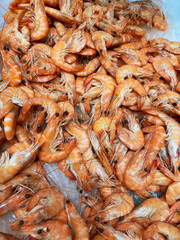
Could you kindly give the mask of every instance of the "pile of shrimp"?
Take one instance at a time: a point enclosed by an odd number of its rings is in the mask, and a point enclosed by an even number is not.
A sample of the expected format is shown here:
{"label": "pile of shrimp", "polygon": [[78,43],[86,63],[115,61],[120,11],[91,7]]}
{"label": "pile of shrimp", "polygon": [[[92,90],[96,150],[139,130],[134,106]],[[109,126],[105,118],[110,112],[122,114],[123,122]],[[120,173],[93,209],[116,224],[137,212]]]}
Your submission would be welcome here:
{"label": "pile of shrimp", "polygon": [[[150,0],[129,2],[125,0],[12,0],[9,5],[9,10],[4,16],[6,23],[0,33],[1,72],[0,89],[0,216],[13,212],[17,219],[10,224],[11,231],[16,231],[22,239],[67,240],[102,240],[167,239],[180,240],[180,235],[180,113],[180,83],[177,76],[180,69],[180,42],[172,41],[162,38],[146,40],[144,26],[165,31],[168,26],[164,15],[160,8]],[[50,163],[56,162],[59,169],[69,180],[77,182],[80,195],[78,210],[69,197],[64,196],[57,186],[52,186],[43,167],[43,162]],[[19,239],[9,234],[0,233],[1,239]],[[133,196],[139,196],[143,201],[137,206]]]}

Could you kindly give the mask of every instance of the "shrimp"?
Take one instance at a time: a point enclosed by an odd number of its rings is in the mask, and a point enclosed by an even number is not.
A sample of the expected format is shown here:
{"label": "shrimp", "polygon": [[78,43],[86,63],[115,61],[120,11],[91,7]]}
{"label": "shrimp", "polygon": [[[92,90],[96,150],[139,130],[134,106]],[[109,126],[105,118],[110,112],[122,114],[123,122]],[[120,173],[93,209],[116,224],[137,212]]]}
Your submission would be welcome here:
{"label": "shrimp", "polygon": [[131,78],[132,76],[139,77],[152,77],[154,75],[153,72],[150,71],[142,68],[136,67],[138,66],[128,65],[124,65],[122,66],[117,69],[116,75],[116,79],[119,85],[121,83],[125,80],[126,77]]}
{"label": "shrimp", "polygon": [[67,131],[77,139],[77,146],[80,150],[82,153],[86,152],[86,151],[90,146],[90,142],[87,132],[79,126],[73,122],[71,120],[71,123],[70,121],[66,127]]}
{"label": "shrimp", "polygon": [[174,204],[176,201],[180,199],[180,182],[174,182],[170,184],[167,189],[166,194],[166,201],[170,206]]}
{"label": "shrimp", "polygon": [[180,140],[179,136],[180,132],[180,125],[176,120],[162,112],[161,112],[154,110],[147,110],[147,112],[153,115],[156,115],[162,119],[160,120],[163,120],[166,126],[167,134],[168,138],[167,143],[168,141],[168,151],[169,153],[172,166],[174,169],[174,175],[173,173],[168,171],[168,169],[161,165],[160,166],[162,172],[170,178],[174,180],[175,181],[179,181],[180,177],[180,168],[179,170],[180,162],[179,152]]}
{"label": "shrimp", "polygon": [[139,238],[137,239],[141,239],[144,231],[145,230],[144,227],[143,227],[139,224],[135,222],[123,223],[119,222],[119,224],[118,222],[115,228],[115,230],[122,231],[126,231],[127,234],[131,232],[133,233],[131,234],[135,233]]}
{"label": "shrimp", "polygon": [[153,66],[158,73],[168,82],[170,82],[171,87],[174,89],[176,86],[178,82],[178,81],[175,70],[174,69],[170,62],[165,58],[160,56],[156,56],[156,57],[153,58],[153,57],[150,58],[151,62],[152,62]]}
{"label": "shrimp", "polygon": [[167,42],[164,47],[165,50],[171,53],[176,54],[180,54],[180,49],[179,51],[180,45],[180,43],[176,41],[171,41],[173,42]]}
{"label": "shrimp", "polygon": [[154,234],[155,236],[158,232],[159,233],[166,237],[166,239],[170,240],[178,240],[180,235],[180,230],[172,225],[164,222],[159,222],[159,221],[157,222],[152,224],[144,231],[142,240],[150,239],[154,238]]}
{"label": "shrimp", "polygon": [[[128,165],[126,169],[126,171],[124,175],[124,182],[127,187],[132,190],[141,190],[145,189],[153,182],[157,167],[157,162],[158,161],[154,160],[151,166],[151,168],[149,172],[145,173],[143,171],[142,172],[144,163],[147,150],[145,149],[142,150],[136,153],[131,161]],[[143,170],[146,171],[146,170],[147,169]]]}
{"label": "shrimp", "polygon": [[102,31],[95,31],[94,33],[93,31],[92,37],[92,41],[93,41],[97,51],[101,54],[105,56],[107,55],[107,50],[106,48],[110,47],[113,40],[113,39],[112,35],[106,32]]}
{"label": "shrimp", "polygon": [[1,31],[1,36],[0,36],[2,43],[3,41],[4,46],[6,46],[10,45],[13,51],[22,53],[20,52],[26,53],[30,46],[30,36],[26,35],[25,35],[19,31],[19,24],[20,20],[23,16],[25,12],[26,11],[20,11],[17,16],[12,22],[4,27]]}
{"label": "shrimp", "polygon": [[35,23],[35,27],[31,32],[31,40],[34,41],[40,40],[45,37],[48,33],[49,29],[48,19],[46,15],[45,9],[44,2],[43,0],[35,0],[35,5],[34,9],[35,19],[34,18]]}
{"label": "shrimp", "polygon": [[125,216],[123,221],[121,222],[126,222],[135,221],[136,218],[138,218],[142,219],[141,222],[145,221],[143,219],[143,218],[147,218],[151,224],[152,223],[158,221],[165,221],[165,220],[169,215],[169,208],[167,203],[158,198],[149,198],[151,199],[147,199],[139,205],[126,216]]}
{"label": "shrimp", "polygon": [[17,231],[22,229],[21,228],[27,225],[31,225],[41,223],[39,222],[44,221],[54,217],[64,208],[65,201],[64,197],[60,191],[54,187],[50,187],[42,189],[35,194],[28,203],[26,208],[27,210],[27,214],[11,223],[10,227],[13,231]]}
{"label": "shrimp", "polygon": [[[85,68],[84,67],[83,65],[72,65],[65,62],[65,58],[67,55],[69,51],[70,45],[72,41],[72,38],[70,34],[71,32],[66,33],[66,35],[57,43],[56,43],[52,49],[51,58],[55,65],[59,67],[61,69],[67,72],[78,72]],[[68,35],[69,33],[69,37]]]}
{"label": "shrimp", "polygon": [[93,73],[100,65],[99,57],[95,57],[97,58],[94,58],[85,65],[85,67],[82,67],[85,69],[78,71],[76,71],[75,74],[80,77],[85,77]]}
{"label": "shrimp", "polygon": [[75,78],[74,74],[70,73],[69,73],[62,71],[61,75],[61,79],[65,85],[65,90],[67,91],[68,95],[68,99],[72,105],[74,103],[76,98],[75,83]]}
{"label": "shrimp", "polygon": [[118,218],[123,216],[126,215],[131,212],[134,207],[134,202],[132,197],[126,193],[113,193],[107,197],[104,203],[103,209],[98,213],[94,214],[96,215],[91,216],[89,220],[94,220],[100,222],[104,222]]}
{"label": "shrimp", "polygon": [[136,36],[141,36],[145,35],[146,31],[144,29],[137,26],[131,25],[127,25],[125,28],[125,32],[128,33],[129,33]]}
{"label": "shrimp", "polygon": [[65,208],[68,215],[68,217],[70,224],[74,231],[74,234],[73,239],[76,240],[89,240],[89,231],[85,222],[82,218],[77,209],[71,200],[66,200],[65,204]]}
{"label": "shrimp", "polygon": [[146,95],[146,93],[145,89],[137,80],[133,79],[127,79],[126,81],[122,82],[116,87],[111,103],[109,108],[111,112],[111,114],[119,107],[120,107],[125,97],[131,90],[131,89],[138,93],[143,99]]}
{"label": "shrimp", "polygon": [[57,31],[59,36],[62,37],[63,37],[66,31],[66,29],[62,23],[57,21],[56,22],[55,20],[54,25]]}
{"label": "shrimp", "polygon": [[14,190],[12,186],[9,186],[7,187],[0,192],[0,204],[3,202],[12,195]]}
{"label": "shrimp", "polygon": [[115,168],[117,178],[121,181],[122,184],[123,182],[123,180],[126,169],[127,166],[132,159],[134,155],[134,151],[130,151],[126,153],[124,157],[123,157],[119,160],[118,161]]}
{"label": "shrimp", "polygon": [[72,238],[71,231],[69,227],[66,223],[56,220],[49,220],[42,223],[34,225],[25,226],[21,228],[21,233],[24,235],[29,235],[37,239],[52,240],[72,240]]}
{"label": "shrimp", "polygon": [[22,109],[17,121],[19,122],[23,121],[29,112],[31,107],[35,105],[40,105],[44,108],[48,115],[47,118],[48,122],[49,121],[51,117],[57,113],[58,116],[62,114],[62,110],[60,109],[58,105],[54,100],[47,97],[36,97],[32,98],[29,98],[31,99],[27,100]]}
{"label": "shrimp", "polygon": [[2,203],[0,205],[0,216],[6,215],[8,213],[22,206],[27,203],[32,196],[32,192],[30,191],[25,190],[21,189],[18,189],[17,192],[15,192],[8,198]]}
{"label": "shrimp", "polygon": [[46,10],[47,15],[49,15],[54,18],[61,22],[69,24],[79,23],[79,21],[75,18],[70,15],[67,14],[56,9],[48,7],[45,7],[45,12]]}
{"label": "shrimp", "polygon": [[100,62],[107,72],[109,72],[114,78],[115,76],[118,68],[117,59],[117,53],[114,51],[107,51],[107,56],[100,55],[99,59],[100,61]]}
{"label": "shrimp", "polygon": [[2,63],[1,70],[2,78],[4,82],[8,82],[10,86],[16,87],[17,86],[21,83],[22,78],[22,74],[19,67],[16,62],[15,59],[17,57],[16,54],[11,51],[7,51],[1,50]]}
{"label": "shrimp", "polygon": [[125,127],[124,129],[120,123],[117,124],[117,133],[120,139],[126,146],[132,150],[137,150],[143,147],[144,143],[144,138],[143,133],[139,125],[131,111],[127,109],[123,109],[123,116],[128,122],[128,126],[130,130],[127,130]]}
{"label": "shrimp", "polygon": [[42,143],[34,143],[28,148],[22,151],[17,152],[10,157],[8,153],[9,152],[6,152],[2,153],[0,161],[1,162],[0,171],[0,183],[4,183],[6,182],[12,178],[20,171],[31,162],[35,159],[35,157],[37,154]]}
{"label": "shrimp", "polygon": [[7,140],[10,140],[14,138],[16,125],[16,121],[18,113],[18,109],[19,108],[16,107],[12,108],[10,112],[5,116],[4,121],[4,132]]}
{"label": "shrimp", "polygon": [[159,11],[158,13],[154,15],[153,20],[153,25],[160,30],[163,31],[167,30],[168,25],[164,15],[163,13]]}
{"label": "shrimp", "polygon": [[[102,85],[103,91],[102,89],[101,96],[101,106],[102,112],[106,112],[108,108],[115,88],[115,83],[114,79],[107,75],[96,73],[94,73],[86,78],[84,82],[84,85],[86,85],[92,81],[94,80],[96,81],[100,81]],[[85,90],[86,92],[86,89]]]}

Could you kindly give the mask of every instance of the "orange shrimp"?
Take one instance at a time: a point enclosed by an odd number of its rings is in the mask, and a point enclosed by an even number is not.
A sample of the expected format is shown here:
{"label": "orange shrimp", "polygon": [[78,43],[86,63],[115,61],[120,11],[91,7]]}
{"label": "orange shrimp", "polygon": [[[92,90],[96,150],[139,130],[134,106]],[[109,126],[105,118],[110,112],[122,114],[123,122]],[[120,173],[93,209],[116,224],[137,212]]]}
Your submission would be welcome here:
{"label": "orange shrimp", "polygon": [[68,215],[68,217],[70,224],[74,231],[74,235],[73,239],[76,240],[89,240],[89,231],[85,222],[82,218],[77,209],[71,200],[66,200],[65,207],[66,211]]}
{"label": "orange shrimp", "polygon": [[64,197],[60,191],[54,187],[49,187],[41,190],[36,193],[27,204],[27,214],[14,221],[10,226],[11,229],[17,231],[21,229],[23,227],[24,229],[24,226],[29,225],[37,224],[48,219],[55,217],[64,207],[65,201]]}
{"label": "orange shrimp", "polygon": [[138,122],[137,123],[136,119],[130,110],[126,109],[123,109],[123,116],[128,122],[128,126],[130,130],[126,130],[128,129],[122,127],[122,126],[119,121],[117,125],[117,133],[121,141],[128,147],[132,150],[137,150],[143,147],[144,143],[144,138],[143,133]]}
{"label": "orange shrimp", "polygon": [[15,107],[5,116],[4,121],[4,132],[7,140],[10,140],[14,138],[16,125],[16,121],[18,113],[18,109],[19,108]]}
{"label": "orange shrimp", "polygon": [[158,13],[154,15],[153,20],[153,22],[154,26],[158,28],[159,30],[164,31],[167,29],[168,25],[164,15],[161,11],[158,11]]}
{"label": "orange shrimp", "polygon": [[168,187],[166,191],[166,200],[168,204],[169,205],[171,206],[172,205],[178,200],[180,199],[180,182],[175,182],[171,183]]}
{"label": "orange shrimp", "polygon": [[42,223],[34,225],[25,226],[21,228],[21,233],[24,235],[29,235],[35,238],[36,239],[46,239],[57,240],[55,239],[62,240],[72,240],[72,236],[71,231],[69,227],[66,223],[56,220],[49,220]]}
{"label": "orange shrimp", "polygon": [[5,233],[1,232],[0,233],[0,238],[3,240],[20,240],[20,239],[10,234]]}

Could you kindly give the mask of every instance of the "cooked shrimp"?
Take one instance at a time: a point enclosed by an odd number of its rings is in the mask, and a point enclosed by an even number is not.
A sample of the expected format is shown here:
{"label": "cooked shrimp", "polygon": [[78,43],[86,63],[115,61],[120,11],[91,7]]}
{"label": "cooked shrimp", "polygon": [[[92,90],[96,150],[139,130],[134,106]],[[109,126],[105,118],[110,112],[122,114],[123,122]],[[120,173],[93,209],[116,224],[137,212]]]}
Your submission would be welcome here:
{"label": "cooked shrimp", "polygon": [[159,221],[157,222],[152,224],[144,231],[143,236],[143,240],[150,239],[154,238],[154,234],[155,236],[158,232],[159,233],[166,237],[166,239],[170,240],[179,240],[180,232],[180,230],[172,225],[164,222],[159,222]]}
{"label": "cooked shrimp", "polygon": [[144,99],[146,92],[144,88],[137,80],[133,79],[127,79],[126,81],[122,82],[116,87],[111,103],[109,108],[112,114],[122,103],[126,95],[132,90],[134,90],[136,92]]}
{"label": "cooked shrimp", "polygon": [[0,183],[4,183],[12,178],[20,171],[31,162],[35,159],[35,155],[36,156],[40,146],[43,144],[41,143],[34,143],[28,148],[22,151],[17,152],[10,157],[8,153],[9,152],[6,152],[2,153],[1,157],[0,178]]}
{"label": "cooked shrimp", "polygon": [[64,33],[65,35],[66,29],[62,23],[57,21],[55,21],[54,24],[57,31],[60,37],[63,37]]}
{"label": "cooked shrimp", "polygon": [[[102,74],[96,73],[94,73],[86,78],[84,82],[84,85],[86,85],[92,81],[94,80],[96,81],[100,81],[101,84],[103,89],[101,93],[101,106],[102,112],[106,112],[109,106],[115,87],[115,83],[116,84],[114,80],[110,76]],[[83,96],[85,96],[84,94]],[[88,87],[89,89],[89,86]],[[86,92],[86,89],[85,90]]]}
{"label": "cooked shrimp", "polygon": [[87,75],[93,74],[94,71],[100,66],[100,62],[98,57],[97,57],[95,58],[94,58],[86,64],[83,70],[76,71],[75,73],[77,76],[82,77],[89,76]]}
{"label": "cooked shrimp", "polygon": [[24,235],[29,235],[37,239],[52,240],[72,240],[72,238],[71,231],[69,227],[66,223],[56,220],[49,220],[47,221],[39,224],[33,225],[25,226],[21,228],[21,233]]}
{"label": "cooked shrimp", "polygon": [[18,231],[19,230],[23,227],[24,229],[24,226],[29,225],[37,224],[48,219],[55,217],[64,207],[64,201],[65,201],[64,197],[60,191],[54,187],[49,187],[43,189],[36,193],[28,203],[27,206],[27,213],[25,216],[21,217],[13,222],[10,226],[12,230]]}
{"label": "cooked shrimp", "polygon": [[76,240],[89,240],[89,232],[87,226],[85,222],[82,218],[77,209],[71,200],[66,200],[65,207],[66,211],[68,215],[68,217],[70,224],[74,231],[74,234],[73,239]]}
{"label": "cooked shrimp", "polygon": [[118,218],[123,216],[126,215],[131,212],[134,207],[134,202],[132,197],[126,193],[112,193],[112,194],[108,196],[104,203],[103,210],[102,210],[98,213],[90,217],[91,220],[99,221],[100,222],[104,222]]}
{"label": "cooked shrimp", "polygon": [[154,26],[158,28],[159,30],[164,31],[166,30],[168,26],[167,22],[163,13],[159,11],[159,13],[155,14],[155,16],[153,18],[153,22]]}
{"label": "cooked shrimp", "polygon": [[125,127],[124,129],[120,123],[117,124],[117,133],[121,141],[128,147],[132,150],[137,150],[143,147],[144,143],[144,138],[143,133],[138,122],[137,123],[136,119],[130,110],[127,109],[123,109],[123,117],[128,121],[128,125],[129,129],[128,131]]}
{"label": "cooked shrimp", "polygon": [[14,190],[13,187],[14,186],[9,186],[7,187],[0,192],[0,204],[3,202],[12,195]]}
{"label": "cooked shrimp", "polygon": [[16,125],[16,121],[18,113],[18,109],[19,108],[15,107],[5,116],[4,121],[4,132],[7,140],[10,140],[14,138]]}
{"label": "cooked shrimp", "polygon": [[93,41],[97,51],[101,54],[106,56],[107,54],[107,50],[106,48],[110,47],[113,40],[113,36],[110,34],[106,32],[102,31],[96,31],[92,33],[92,41]]}
{"label": "cooked shrimp", "polygon": [[150,222],[150,223],[158,221],[165,221],[165,220],[169,214],[169,208],[166,202],[161,200],[157,198],[149,198],[151,199],[147,199],[139,205],[126,216],[125,216],[123,221],[121,222],[127,222],[135,220],[137,218],[142,218],[142,222],[143,222],[143,218],[147,218]]}
{"label": "cooked shrimp", "polygon": [[119,67],[116,73],[116,79],[118,83],[119,84],[124,81],[126,77],[131,78],[132,76],[141,77],[152,77],[154,75],[151,71],[131,65],[124,65],[120,67]]}
{"label": "cooked shrimp", "polygon": [[168,204],[169,205],[171,206],[172,205],[178,200],[180,199],[180,182],[174,182],[170,184],[167,189],[166,194],[166,200]]}
{"label": "cooked shrimp", "polygon": [[0,238],[3,240],[20,240],[20,239],[10,234],[5,233],[1,232],[0,233]]}
{"label": "cooked shrimp", "polygon": [[165,58],[160,56],[157,56],[153,58],[151,56],[151,61],[153,65],[153,66],[158,73],[168,82],[170,82],[171,87],[174,89],[176,86],[178,82],[175,70],[174,69],[170,62]]}

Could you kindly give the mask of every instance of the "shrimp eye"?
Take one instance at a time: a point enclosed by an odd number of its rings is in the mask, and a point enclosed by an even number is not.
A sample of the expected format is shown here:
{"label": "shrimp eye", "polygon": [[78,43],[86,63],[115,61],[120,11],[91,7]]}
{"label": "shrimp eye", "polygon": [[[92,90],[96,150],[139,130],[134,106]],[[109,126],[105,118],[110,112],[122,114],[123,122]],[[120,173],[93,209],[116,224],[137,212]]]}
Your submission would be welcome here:
{"label": "shrimp eye", "polygon": [[114,160],[114,164],[117,164],[117,160]]}
{"label": "shrimp eye", "polygon": [[104,52],[102,51],[104,50],[100,49],[100,53]]}
{"label": "shrimp eye", "polygon": [[39,234],[40,234],[44,231],[41,229],[40,229],[36,232]]}
{"label": "shrimp eye", "polygon": [[83,192],[82,188],[79,192],[82,194]]}
{"label": "shrimp eye", "polygon": [[31,7],[32,6],[35,4],[31,3]]}
{"label": "shrimp eye", "polygon": [[104,111],[105,116],[107,113],[107,111]]}
{"label": "shrimp eye", "polygon": [[66,200],[66,204],[69,204],[71,202],[68,200]]}
{"label": "shrimp eye", "polygon": [[155,43],[155,45],[158,45],[158,43]]}
{"label": "shrimp eye", "polygon": [[83,101],[86,99],[83,97],[82,100]]}
{"label": "shrimp eye", "polygon": [[146,149],[145,148],[144,145],[141,149],[142,150]]}
{"label": "shrimp eye", "polygon": [[39,123],[37,127],[40,128],[41,125]]}
{"label": "shrimp eye", "polygon": [[23,61],[23,63],[26,63],[27,62],[25,58]]}
{"label": "shrimp eye", "polygon": [[7,51],[11,50],[9,48],[9,47],[6,47]]}
{"label": "shrimp eye", "polygon": [[117,32],[115,31],[112,33],[117,34]]}
{"label": "shrimp eye", "polygon": [[136,17],[138,17],[138,14],[136,14]]}
{"label": "shrimp eye", "polygon": [[2,78],[1,80],[0,78],[0,82],[3,82]]}
{"label": "shrimp eye", "polygon": [[95,2],[95,0],[92,0],[92,2]]}
{"label": "shrimp eye", "polygon": [[25,176],[30,177],[31,177],[31,174],[29,174]]}
{"label": "shrimp eye", "polygon": [[21,219],[18,224],[19,225],[23,225],[24,223],[23,219],[22,221]]}
{"label": "shrimp eye", "polygon": [[23,79],[22,82],[24,84],[27,82]]}
{"label": "shrimp eye", "polygon": [[163,80],[163,77],[160,77],[161,80]]}
{"label": "shrimp eye", "polygon": [[29,72],[31,71],[27,70],[27,74],[31,73]]}
{"label": "shrimp eye", "polygon": [[88,200],[89,199],[88,196],[85,196],[85,200]]}
{"label": "shrimp eye", "polygon": [[30,127],[29,123],[27,126],[28,130]]}
{"label": "shrimp eye", "polygon": [[148,44],[150,44],[150,41],[148,41]]}
{"label": "shrimp eye", "polygon": [[120,221],[124,220],[124,216],[122,216],[120,217],[119,218]]}
{"label": "shrimp eye", "polygon": [[89,34],[90,33],[90,29],[88,29]]}
{"label": "shrimp eye", "polygon": [[99,217],[95,217],[95,221],[99,221]]}
{"label": "shrimp eye", "polygon": [[109,151],[106,147],[105,150],[107,154]]}
{"label": "shrimp eye", "polygon": [[50,232],[50,229],[47,227],[46,231],[49,232]]}
{"label": "shrimp eye", "polygon": [[156,98],[152,101],[154,102],[158,100],[158,98]]}
{"label": "shrimp eye", "polygon": [[143,85],[146,83],[143,81],[140,83]]}
{"label": "shrimp eye", "polygon": [[30,198],[30,194],[26,194],[25,197],[26,199]]}
{"label": "shrimp eye", "polygon": [[177,106],[177,103],[175,102],[172,103],[173,106]]}
{"label": "shrimp eye", "polygon": [[56,113],[56,117],[60,116],[59,115],[59,113]]}
{"label": "shrimp eye", "polygon": [[154,74],[156,74],[156,72],[151,72]]}
{"label": "shrimp eye", "polygon": [[18,47],[17,50],[21,52],[22,51],[21,48]]}
{"label": "shrimp eye", "polygon": [[148,169],[146,168],[143,170],[146,172],[148,172]]}
{"label": "shrimp eye", "polygon": [[64,112],[63,113],[63,117],[68,116],[68,112],[66,111]]}
{"label": "shrimp eye", "polygon": [[7,49],[5,45],[3,48],[5,51]]}
{"label": "shrimp eye", "polygon": [[180,171],[180,165],[178,168],[178,171]]}
{"label": "shrimp eye", "polygon": [[40,147],[38,148],[39,152],[42,148]]}
{"label": "shrimp eye", "polygon": [[102,233],[104,230],[101,228],[98,230]]}

